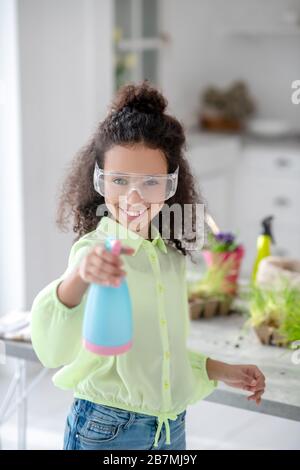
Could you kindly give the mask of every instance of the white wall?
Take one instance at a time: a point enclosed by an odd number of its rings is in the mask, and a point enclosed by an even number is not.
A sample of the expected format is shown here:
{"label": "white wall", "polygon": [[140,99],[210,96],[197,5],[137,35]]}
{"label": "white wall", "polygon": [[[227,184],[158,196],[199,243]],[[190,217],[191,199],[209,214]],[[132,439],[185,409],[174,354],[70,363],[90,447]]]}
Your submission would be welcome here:
{"label": "white wall", "polygon": [[20,148],[20,116],[18,70],[17,23],[17,9],[15,0],[1,0],[0,5],[0,134],[0,222],[0,316],[13,308],[24,308],[24,266],[22,204],[22,188]]}
{"label": "white wall", "polygon": [[33,299],[40,289],[57,277],[66,269],[67,261],[74,234],[61,234],[55,225],[56,193],[65,165],[82,145],[86,143],[98,120],[104,115],[113,91],[111,42],[113,3],[109,0],[19,0],[19,33],[22,116],[22,138],[23,188],[25,229],[23,234],[25,246],[26,286],[26,305],[29,309]]}
{"label": "white wall", "polygon": [[205,85],[213,83],[220,86],[226,85],[236,78],[241,78],[247,81],[251,91],[257,102],[260,116],[288,119],[299,127],[299,107],[291,104],[291,81],[299,79],[300,61],[300,35],[258,35],[250,37],[233,36],[230,32],[253,29],[266,30],[286,28],[283,20],[285,12],[290,8],[294,8],[300,13],[300,4],[298,0],[162,0],[160,4],[162,17],[162,30],[170,34],[172,43],[163,51],[161,65],[161,83],[169,99],[170,104],[176,115],[189,125],[195,124],[199,102],[200,91]]}

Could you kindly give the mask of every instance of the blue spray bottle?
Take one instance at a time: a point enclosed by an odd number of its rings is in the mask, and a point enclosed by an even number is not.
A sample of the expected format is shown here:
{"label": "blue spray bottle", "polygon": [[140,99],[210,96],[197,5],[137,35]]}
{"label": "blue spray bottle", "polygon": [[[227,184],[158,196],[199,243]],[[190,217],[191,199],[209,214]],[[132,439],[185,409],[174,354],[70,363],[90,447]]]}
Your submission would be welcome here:
{"label": "blue spray bottle", "polygon": [[[124,277],[118,287],[101,285],[95,283],[90,285],[85,308],[83,324],[83,344],[86,349],[99,355],[116,355],[121,354],[129,350],[132,346],[133,327],[132,316],[132,306],[128,286]],[[117,255],[121,253],[121,242],[110,237],[105,240],[105,249]]]}

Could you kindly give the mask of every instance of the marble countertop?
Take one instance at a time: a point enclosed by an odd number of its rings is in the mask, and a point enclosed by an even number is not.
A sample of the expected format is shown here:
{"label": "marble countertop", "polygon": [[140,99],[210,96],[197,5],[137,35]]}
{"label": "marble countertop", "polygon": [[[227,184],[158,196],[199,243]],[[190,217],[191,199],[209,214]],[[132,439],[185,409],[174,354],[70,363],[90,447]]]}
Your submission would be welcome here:
{"label": "marble countertop", "polygon": [[266,390],[260,405],[246,399],[249,393],[229,387],[220,382],[218,387],[206,400],[285,418],[300,421],[300,356],[298,352],[298,361],[293,360],[295,356],[295,351],[285,348],[273,346],[262,345],[251,327],[246,326],[246,317],[238,313],[233,313],[225,317],[218,316],[207,319],[190,320],[190,332],[187,344],[189,348],[198,351],[215,359],[234,364],[239,363],[255,364],[261,369],[266,378]]}

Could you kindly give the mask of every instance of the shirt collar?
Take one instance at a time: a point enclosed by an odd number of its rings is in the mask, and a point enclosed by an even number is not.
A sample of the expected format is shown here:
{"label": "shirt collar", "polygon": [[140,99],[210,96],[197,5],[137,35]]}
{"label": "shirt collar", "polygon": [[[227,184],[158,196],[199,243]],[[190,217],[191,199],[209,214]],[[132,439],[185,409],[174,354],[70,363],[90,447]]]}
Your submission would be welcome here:
{"label": "shirt collar", "polygon": [[104,232],[107,236],[111,236],[123,240],[129,246],[135,250],[134,256],[144,241],[145,242],[152,243],[153,246],[157,245],[162,252],[167,253],[167,247],[158,230],[152,223],[151,226],[151,230],[154,237],[152,241],[147,240],[143,237],[139,235],[135,232],[125,227],[121,224],[116,221],[111,217],[107,216],[103,216],[97,225],[96,231],[97,230]]}

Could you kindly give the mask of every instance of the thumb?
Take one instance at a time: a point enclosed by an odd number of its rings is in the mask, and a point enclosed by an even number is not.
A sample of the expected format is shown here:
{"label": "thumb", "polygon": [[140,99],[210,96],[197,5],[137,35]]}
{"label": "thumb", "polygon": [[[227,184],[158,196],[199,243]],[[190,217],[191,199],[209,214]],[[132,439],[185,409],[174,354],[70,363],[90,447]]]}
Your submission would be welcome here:
{"label": "thumb", "polygon": [[244,373],[243,375],[243,379],[246,384],[251,386],[255,386],[257,382],[257,380],[252,376],[248,374]]}
{"label": "thumb", "polygon": [[119,254],[131,255],[135,252],[134,248],[130,248],[132,247],[122,245],[121,248],[121,253]]}

